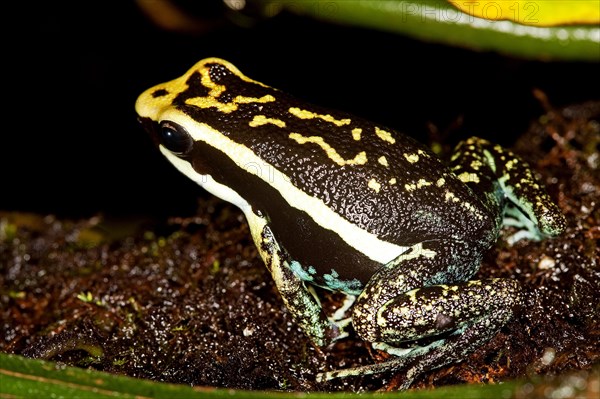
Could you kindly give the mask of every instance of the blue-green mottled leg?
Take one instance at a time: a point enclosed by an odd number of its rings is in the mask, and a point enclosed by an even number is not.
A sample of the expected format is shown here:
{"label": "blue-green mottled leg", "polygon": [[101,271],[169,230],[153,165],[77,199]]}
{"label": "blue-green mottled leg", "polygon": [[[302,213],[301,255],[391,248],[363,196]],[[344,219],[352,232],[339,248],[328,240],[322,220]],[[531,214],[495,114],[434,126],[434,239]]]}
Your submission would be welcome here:
{"label": "blue-green mottled leg", "polygon": [[408,251],[385,265],[373,275],[359,296],[353,308],[353,326],[357,333],[364,339],[370,342],[385,341],[382,334],[383,325],[379,321],[379,316],[377,312],[400,296],[418,288],[434,286],[442,283],[449,284],[466,281],[478,270],[481,259],[481,248],[458,241],[446,240],[448,241],[429,241],[416,245]]}
{"label": "blue-green mottled leg", "polygon": [[[410,335],[426,330],[439,332],[454,330],[450,334],[425,346],[416,346],[404,349],[400,349],[384,343],[377,343],[372,346],[396,356],[382,363],[320,374],[321,381],[351,376],[403,370],[405,379],[399,389],[407,389],[418,375],[426,371],[463,360],[472,352],[491,339],[497,332],[512,316],[516,307],[521,303],[520,288],[516,281],[505,279],[494,280],[472,281],[464,284],[452,286],[441,286],[419,289],[401,296],[378,313],[379,317],[390,317],[386,327],[392,331],[394,325],[399,326],[398,331],[404,330]],[[448,307],[447,294],[451,296],[460,291],[462,299],[457,299],[458,308],[451,313],[449,309],[443,310]],[[406,322],[419,313],[427,315],[428,323],[421,323],[417,326],[408,326]],[[412,316],[403,318],[412,302],[411,297],[417,297],[419,301],[424,300],[419,307],[411,307]],[[392,341],[399,338],[394,332],[388,335]]]}
{"label": "blue-green mottled leg", "polygon": [[318,301],[306,287],[304,283],[297,274],[293,272],[288,263],[286,256],[277,243],[269,227],[265,226],[261,234],[261,243],[259,251],[272,276],[276,286],[284,302],[298,324],[316,346],[324,346],[339,338],[342,332],[335,323],[328,320]]}
{"label": "blue-green mottled leg", "polygon": [[507,198],[512,204],[507,209],[506,215],[507,223],[528,229],[528,233],[518,236],[538,239],[548,236],[557,236],[565,230],[566,224],[564,216],[545,191],[543,187],[535,178],[529,165],[514,153],[504,148],[477,137],[472,137],[459,143],[451,160],[451,170],[466,184],[474,190],[480,192],[494,206],[502,206]]}
{"label": "blue-green mottled leg", "polygon": [[[514,280],[496,279],[477,281],[457,282],[468,279],[469,275],[443,275],[440,271],[455,268],[471,274],[478,268],[480,260],[477,250],[464,243],[452,241],[440,241],[423,243],[382,268],[370,281],[358,299],[353,311],[354,327],[359,335],[370,342],[376,342],[373,346],[395,356],[391,359],[382,363],[361,367],[324,373],[319,376],[320,380],[406,369],[405,388],[421,372],[461,360],[492,337],[512,316],[514,310],[521,302],[519,284]],[[440,337],[427,345],[402,348],[392,346],[407,342],[435,336]],[[447,281],[448,285],[439,284],[435,281]]]}

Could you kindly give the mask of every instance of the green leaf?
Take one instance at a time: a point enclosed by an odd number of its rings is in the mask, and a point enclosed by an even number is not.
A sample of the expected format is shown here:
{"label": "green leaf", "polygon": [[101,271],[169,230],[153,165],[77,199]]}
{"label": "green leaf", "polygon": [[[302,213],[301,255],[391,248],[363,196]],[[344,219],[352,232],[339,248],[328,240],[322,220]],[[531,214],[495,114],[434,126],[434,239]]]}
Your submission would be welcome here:
{"label": "green leaf", "polygon": [[[582,20],[581,13],[590,13],[586,10],[600,7],[600,0],[580,0],[581,5],[559,19],[557,13],[564,13],[547,1],[537,2],[500,1],[488,2],[460,2],[472,6],[469,10],[474,13],[479,12],[479,16],[460,11],[449,2],[440,0],[394,0],[372,1],[350,0],[326,1],[304,0],[260,0],[266,15],[275,15],[280,9],[318,19],[392,32],[412,36],[419,39],[482,50],[496,51],[525,58],[544,59],[600,61],[600,30],[595,14]],[[551,26],[543,25],[560,23],[564,24]],[[479,4],[481,8],[474,8],[475,3]],[[515,15],[503,15],[510,12]],[[482,18],[484,13],[489,18]]]}
{"label": "green leaf", "polygon": [[[276,392],[242,391],[223,389],[198,387],[194,388],[189,386],[154,382],[72,367],[66,367],[55,363],[0,353],[0,398],[88,398],[139,399],[150,398],[157,399],[161,398],[170,399],[184,398],[188,399],[201,398],[262,398],[267,397],[285,399],[298,399],[299,392]],[[465,386],[442,388],[432,391],[428,390],[388,393],[387,397],[414,398],[444,398],[453,397],[480,398],[510,393],[512,389],[508,386],[488,386]],[[324,398],[331,399],[342,398],[358,395],[339,392],[341,393],[310,393],[301,395],[316,399]],[[361,398],[381,397],[381,393],[362,393]]]}
{"label": "green leaf", "polygon": [[484,385],[463,385],[443,387],[432,390],[415,390],[404,392],[369,392],[357,394],[340,392],[336,393],[318,392],[311,393],[247,391],[205,387],[195,387],[150,381],[61,365],[56,363],[0,353],[0,398],[76,398],[97,399],[101,398],[124,399],[160,399],[231,398],[235,399],[246,398],[296,399],[300,397],[312,399],[338,399],[358,396],[362,399],[387,398],[415,399],[420,398],[440,399],[455,398],[473,399],[486,398],[528,397],[531,392],[561,392],[567,389],[575,395],[584,394],[598,394],[599,365],[588,371],[578,371],[555,377],[537,377],[526,381]]}

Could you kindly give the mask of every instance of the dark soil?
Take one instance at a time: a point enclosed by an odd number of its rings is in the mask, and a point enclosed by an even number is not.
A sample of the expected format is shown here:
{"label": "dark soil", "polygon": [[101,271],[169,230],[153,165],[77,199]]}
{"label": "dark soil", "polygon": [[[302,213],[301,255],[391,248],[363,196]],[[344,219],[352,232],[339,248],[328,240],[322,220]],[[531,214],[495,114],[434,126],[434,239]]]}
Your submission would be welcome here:
{"label": "dark soil", "polygon": [[[137,377],[184,384],[249,389],[356,391],[396,388],[403,374],[356,377],[320,385],[314,382],[316,372],[373,363],[386,357],[352,334],[329,348],[314,348],[296,325],[284,306],[252,242],[246,222],[238,209],[217,199],[200,200],[196,217],[187,219],[115,221],[100,216],[82,220],[66,220],[50,215],[0,213],[0,351]],[[568,230],[559,238],[538,242],[523,240],[510,247],[504,239],[515,231],[507,229],[495,248],[488,253],[476,278],[509,277],[521,281],[528,301],[524,309],[489,342],[465,361],[420,375],[412,386],[416,388],[440,386],[449,384],[503,381],[522,376],[589,369],[600,361],[600,127],[600,101],[555,110],[546,104],[547,109],[512,148],[530,163],[568,219]],[[340,303],[341,296],[320,292],[328,310]]]}

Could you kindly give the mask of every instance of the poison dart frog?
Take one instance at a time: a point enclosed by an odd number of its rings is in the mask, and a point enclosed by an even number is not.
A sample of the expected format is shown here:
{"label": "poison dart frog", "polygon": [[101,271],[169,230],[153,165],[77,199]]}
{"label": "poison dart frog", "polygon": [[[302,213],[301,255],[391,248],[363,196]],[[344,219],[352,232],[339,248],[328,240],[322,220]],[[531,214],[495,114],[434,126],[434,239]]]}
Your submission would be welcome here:
{"label": "poison dart frog", "polygon": [[[361,338],[391,355],[387,361],[359,367],[321,372],[318,381],[405,369],[405,389],[419,373],[461,360],[491,338],[513,315],[523,301],[519,283],[511,279],[470,280],[480,266],[483,254],[496,242],[504,219],[526,228],[520,237],[539,238],[559,235],[565,228],[565,219],[525,162],[510,151],[475,136],[458,144],[447,166],[424,145],[394,130],[346,113],[310,104],[245,76],[231,63],[214,57],[199,61],[184,76],[148,89],[136,101],[136,111],[143,126],[148,130],[161,151],[175,167],[211,193],[239,207],[247,218],[252,238],[284,302],[298,324],[316,346],[325,346],[345,336],[349,323]],[[326,315],[310,287],[314,285],[345,294],[354,301],[347,307],[350,317]],[[404,348],[406,342],[427,343]]]}

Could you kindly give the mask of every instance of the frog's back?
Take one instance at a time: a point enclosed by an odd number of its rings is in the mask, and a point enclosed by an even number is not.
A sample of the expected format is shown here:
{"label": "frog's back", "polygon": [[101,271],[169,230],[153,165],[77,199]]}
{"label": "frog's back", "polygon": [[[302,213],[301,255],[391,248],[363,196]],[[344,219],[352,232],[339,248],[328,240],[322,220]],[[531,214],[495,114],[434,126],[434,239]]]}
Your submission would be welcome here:
{"label": "frog's back", "polygon": [[[246,78],[232,65],[208,59],[202,65],[198,64],[186,78],[187,87],[172,102],[195,120],[202,121],[234,142],[250,148],[265,164],[248,166],[274,179],[283,177],[303,192],[320,199],[323,204],[352,223],[385,240],[405,245],[413,244],[429,237],[452,236],[453,231],[464,231],[465,218],[460,216],[467,211],[485,219],[485,209],[474,195],[450,173],[428,149],[411,138],[346,113],[306,104],[285,93]],[[270,167],[282,172],[278,177]]]}

